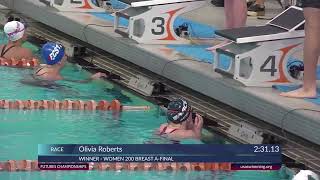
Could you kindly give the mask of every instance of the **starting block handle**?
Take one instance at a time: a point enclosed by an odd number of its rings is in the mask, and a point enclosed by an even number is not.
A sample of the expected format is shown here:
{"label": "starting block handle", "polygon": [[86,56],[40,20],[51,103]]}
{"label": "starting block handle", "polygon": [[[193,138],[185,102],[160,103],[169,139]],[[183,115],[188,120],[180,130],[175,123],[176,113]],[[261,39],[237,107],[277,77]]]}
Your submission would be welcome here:
{"label": "starting block handle", "polygon": [[232,61],[228,68],[229,69],[224,69],[220,68],[221,56],[222,55],[228,56],[229,57],[233,59],[235,59],[236,54],[235,54],[232,52],[226,50],[222,48],[218,48],[215,53],[214,68],[215,72],[217,72],[221,74],[230,78],[233,78],[233,74],[232,70],[234,65],[234,60]]}
{"label": "starting block handle", "polygon": [[53,2],[52,0],[48,1],[44,0],[39,0],[39,1],[47,6],[52,6]]}

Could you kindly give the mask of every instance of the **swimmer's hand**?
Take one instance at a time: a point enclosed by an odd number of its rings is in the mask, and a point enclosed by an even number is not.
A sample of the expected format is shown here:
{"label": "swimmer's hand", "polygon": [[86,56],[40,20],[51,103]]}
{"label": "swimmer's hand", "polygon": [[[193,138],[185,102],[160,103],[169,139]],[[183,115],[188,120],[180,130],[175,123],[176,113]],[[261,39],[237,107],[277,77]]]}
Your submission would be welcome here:
{"label": "swimmer's hand", "polygon": [[102,73],[98,72],[100,73],[97,73],[93,75],[88,79],[84,80],[74,80],[66,79],[64,78],[63,80],[72,82],[81,83],[88,83],[92,81],[92,80],[96,80],[102,77],[107,77],[106,74]]}
{"label": "swimmer's hand", "polygon": [[203,125],[203,118],[198,114],[196,114],[196,116],[194,124],[194,130],[193,130],[197,139],[198,137],[199,139],[201,138],[201,134]]}
{"label": "swimmer's hand", "polygon": [[100,79],[102,77],[106,77],[108,76],[104,73],[99,72],[97,73],[93,75],[92,75],[90,79],[95,80]]}
{"label": "swimmer's hand", "polygon": [[202,129],[203,125],[203,120],[202,116],[201,116],[198,114],[196,114],[196,116],[194,124],[194,128],[197,129]]}

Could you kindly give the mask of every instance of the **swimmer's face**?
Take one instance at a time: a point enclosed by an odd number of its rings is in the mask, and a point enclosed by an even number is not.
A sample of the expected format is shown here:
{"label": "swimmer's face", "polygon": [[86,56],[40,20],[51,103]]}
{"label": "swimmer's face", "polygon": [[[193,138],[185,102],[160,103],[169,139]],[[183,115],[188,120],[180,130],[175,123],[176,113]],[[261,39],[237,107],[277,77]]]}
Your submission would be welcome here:
{"label": "swimmer's face", "polygon": [[49,66],[53,68],[56,70],[59,70],[63,68],[67,59],[67,56],[64,56],[62,60],[54,65]]}
{"label": "swimmer's face", "polygon": [[26,41],[27,41],[27,37],[28,37],[26,33],[26,31],[21,39],[23,42]]}
{"label": "swimmer's face", "polygon": [[60,68],[64,67],[65,64],[67,60],[67,56],[65,54],[61,61],[57,64],[59,67]]}

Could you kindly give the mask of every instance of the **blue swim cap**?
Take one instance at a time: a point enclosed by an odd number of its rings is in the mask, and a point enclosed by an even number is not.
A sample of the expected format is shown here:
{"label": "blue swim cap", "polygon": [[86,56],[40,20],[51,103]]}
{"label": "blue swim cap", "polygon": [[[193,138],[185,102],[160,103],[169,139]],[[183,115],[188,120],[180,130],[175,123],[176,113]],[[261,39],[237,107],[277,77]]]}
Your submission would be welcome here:
{"label": "blue swim cap", "polygon": [[60,44],[55,43],[51,42],[47,42],[49,43],[44,44],[41,50],[41,54],[43,59],[44,59],[45,63],[49,65],[53,65],[56,64],[61,61],[64,56],[65,52],[64,51],[64,47]]}
{"label": "blue swim cap", "polygon": [[183,99],[177,99],[172,101],[168,104],[167,111],[167,119],[171,122],[176,124],[181,123],[187,120],[192,110],[191,107],[187,101]]}

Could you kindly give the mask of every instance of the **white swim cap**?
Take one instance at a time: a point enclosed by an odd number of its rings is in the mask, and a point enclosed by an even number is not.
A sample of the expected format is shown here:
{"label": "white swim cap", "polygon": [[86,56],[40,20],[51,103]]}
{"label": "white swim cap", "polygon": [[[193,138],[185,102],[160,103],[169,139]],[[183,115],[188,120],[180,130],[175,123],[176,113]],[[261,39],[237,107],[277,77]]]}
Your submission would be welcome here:
{"label": "white swim cap", "polygon": [[300,170],[300,172],[294,176],[292,180],[308,180],[312,178],[309,178],[309,176],[313,178],[311,179],[318,180],[319,180],[319,178],[317,174],[309,170]]}
{"label": "white swim cap", "polygon": [[22,38],[24,34],[25,30],[25,25],[18,21],[11,21],[7,23],[6,23],[4,27],[4,31],[8,37],[10,41],[16,41]]}

